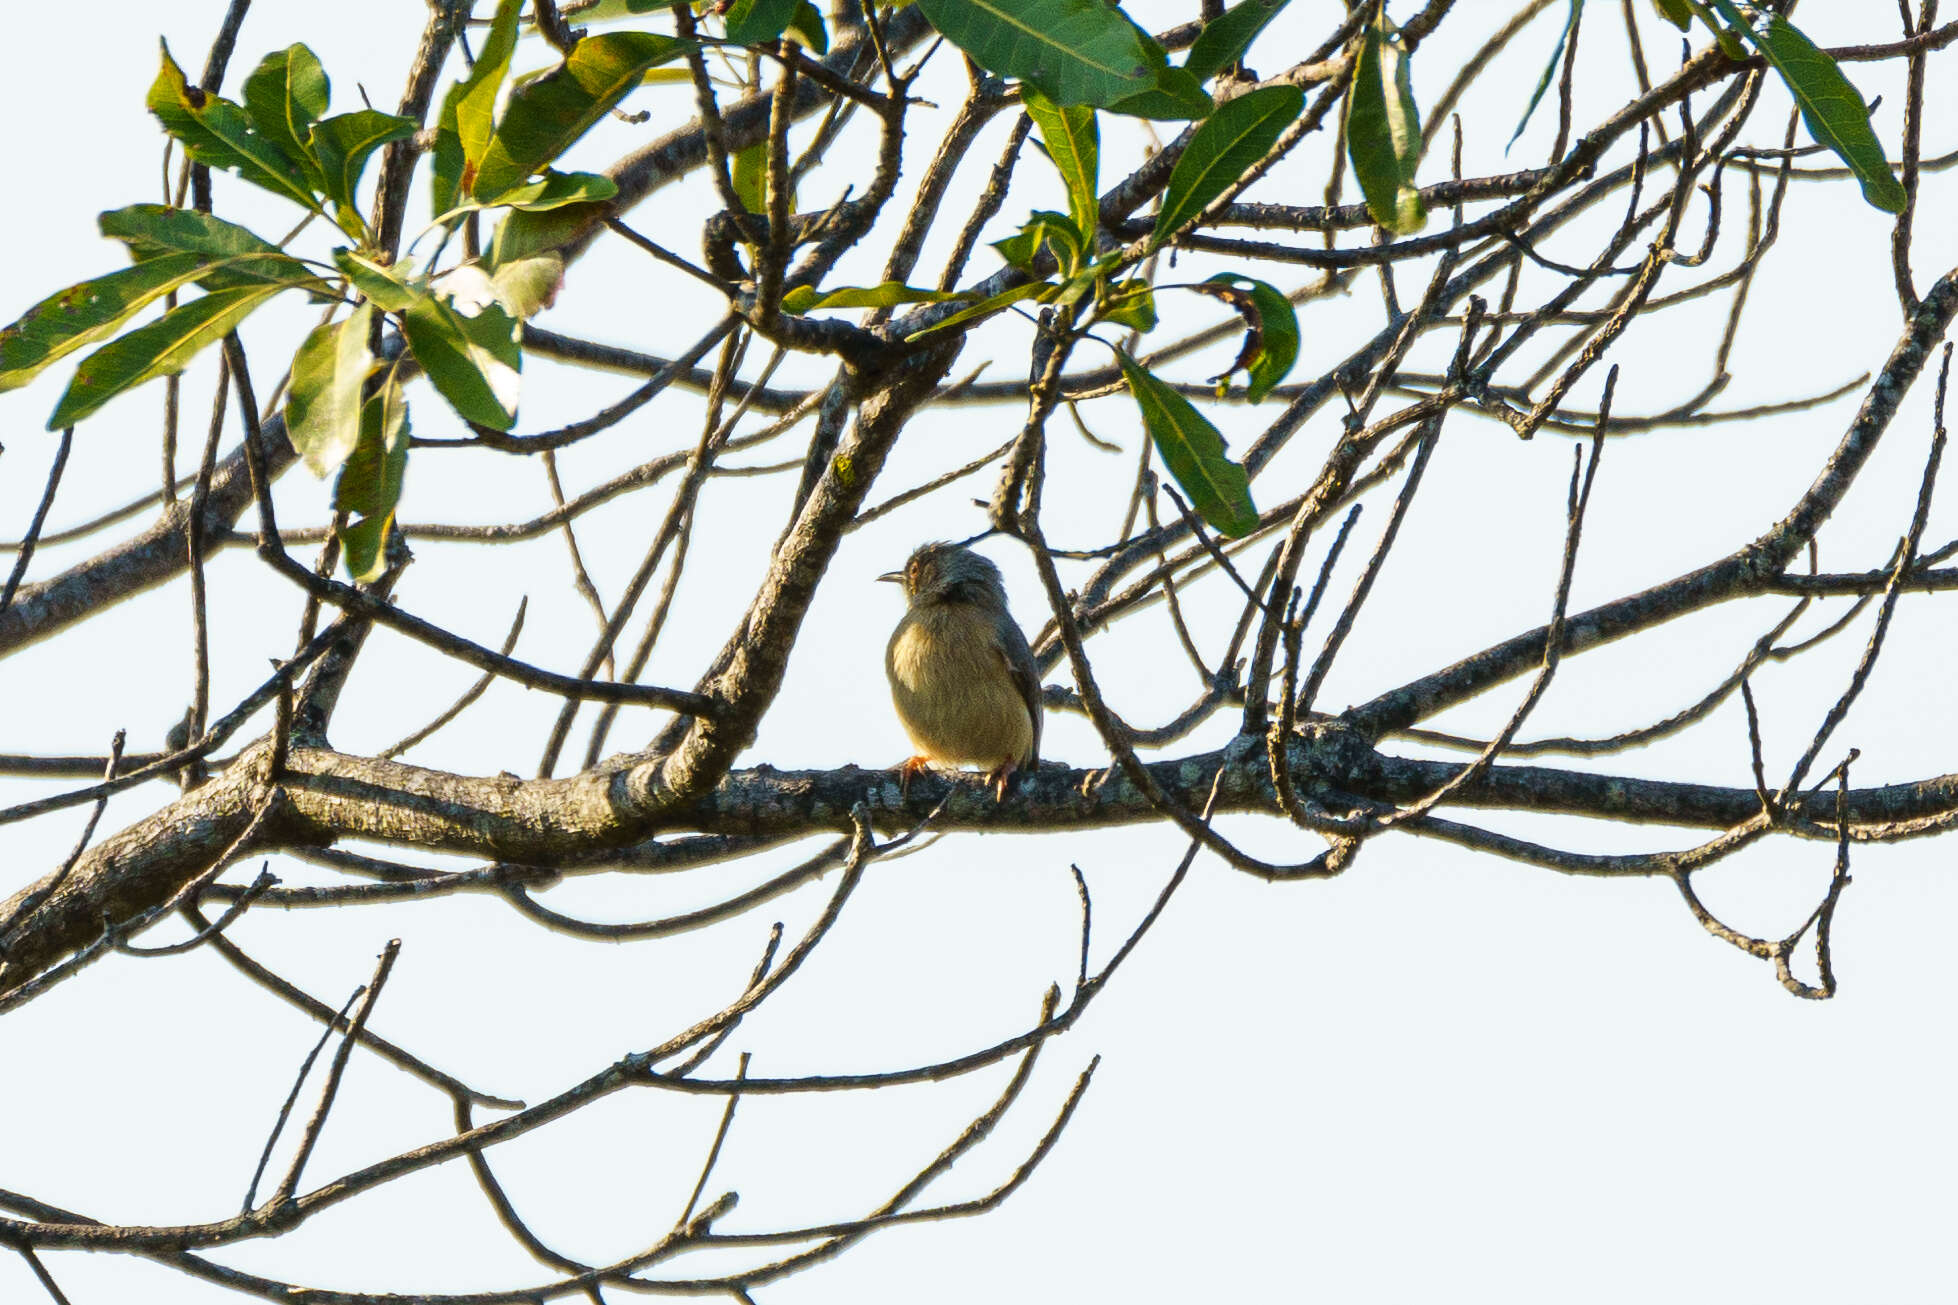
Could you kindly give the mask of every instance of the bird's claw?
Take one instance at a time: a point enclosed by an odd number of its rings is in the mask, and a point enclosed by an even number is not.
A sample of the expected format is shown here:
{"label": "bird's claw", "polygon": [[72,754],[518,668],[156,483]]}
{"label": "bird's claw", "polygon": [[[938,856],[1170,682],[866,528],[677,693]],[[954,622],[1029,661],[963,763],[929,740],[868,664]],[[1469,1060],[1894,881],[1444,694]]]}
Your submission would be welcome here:
{"label": "bird's claw", "polygon": [[1019,769],[1016,763],[1009,761],[988,774],[987,781],[993,791],[996,804],[1003,801],[1008,782]]}
{"label": "bird's claw", "polygon": [[908,798],[908,787],[913,778],[921,772],[929,771],[931,767],[930,758],[922,755],[916,755],[907,759],[897,767],[901,799]]}

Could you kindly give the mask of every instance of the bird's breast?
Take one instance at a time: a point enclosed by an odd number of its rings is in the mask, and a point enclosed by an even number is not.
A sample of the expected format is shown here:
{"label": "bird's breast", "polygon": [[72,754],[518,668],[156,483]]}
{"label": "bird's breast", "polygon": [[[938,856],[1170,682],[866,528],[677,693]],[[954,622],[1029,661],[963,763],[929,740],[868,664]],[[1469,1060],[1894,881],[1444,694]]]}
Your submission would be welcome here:
{"label": "bird's breast", "polygon": [[908,612],[888,644],[886,665],[899,717],[920,753],[946,763],[992,767],[1024,761],[1033,743],[1032,723],[1025,700],[1013,682],[997,639],[993,614],[972,604],[940,603]]}

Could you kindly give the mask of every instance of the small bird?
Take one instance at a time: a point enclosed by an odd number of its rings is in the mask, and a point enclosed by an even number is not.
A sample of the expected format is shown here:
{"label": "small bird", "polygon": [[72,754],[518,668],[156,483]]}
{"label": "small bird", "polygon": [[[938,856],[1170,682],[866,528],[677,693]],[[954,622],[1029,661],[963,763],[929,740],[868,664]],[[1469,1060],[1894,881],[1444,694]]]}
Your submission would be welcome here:
{"label": "small bird", "polygon": [[985,767],[997,802],[1016,771],[1037,768],[1042,719],[1041,683],[1038,668],[1025,637],[1010,614],[1000,572],[990,560],[962,546],[941,542],[922,545],[901,569],[878,578],[902,584],[910,604],[887,645],[886,668],[898,714],[918,753],[900,766],[903,784],[934,762]]}

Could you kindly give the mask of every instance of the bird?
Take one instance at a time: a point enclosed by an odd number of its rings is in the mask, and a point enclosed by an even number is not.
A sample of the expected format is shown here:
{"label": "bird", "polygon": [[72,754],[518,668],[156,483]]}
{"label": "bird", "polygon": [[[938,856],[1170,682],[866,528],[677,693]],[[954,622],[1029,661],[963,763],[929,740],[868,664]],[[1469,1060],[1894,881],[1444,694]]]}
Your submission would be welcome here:
{"label": "bird", "polygon": [[887,645],[885,664],[898,716],[918,753],[900,766],[901,789],[933,763],[985,767],[997,802],[1015,773],[1037,769],[1042,722],[1042,688],[1038,667],[1024,634],[1011,615],[1000,572],[990,560],[959,544],[933,541],[914,550],[903,569],[878,577],[902,585],[909,605]]}

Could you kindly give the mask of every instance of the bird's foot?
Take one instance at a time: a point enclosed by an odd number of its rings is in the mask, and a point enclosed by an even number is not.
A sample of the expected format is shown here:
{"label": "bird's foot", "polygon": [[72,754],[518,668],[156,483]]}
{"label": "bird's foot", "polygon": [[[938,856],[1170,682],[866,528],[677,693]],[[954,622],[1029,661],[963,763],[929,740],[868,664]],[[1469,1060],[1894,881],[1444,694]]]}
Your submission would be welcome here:
{"label": "bird's foot", "polygon": [[897,767],[899,778],[900,794],[901,798],[908,797],[908,787],[913,778],[920,773],[931,771],[931,759],[923,755],[916,755],[907,759]]}
{"label": "bird's foot", "polygon": [[1009,761],[987,774],[987,782],[993,790],[996,804],[1003,801],[1008,782],[1019,769],[1015,762]]}

